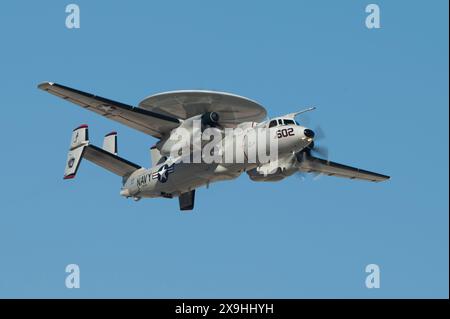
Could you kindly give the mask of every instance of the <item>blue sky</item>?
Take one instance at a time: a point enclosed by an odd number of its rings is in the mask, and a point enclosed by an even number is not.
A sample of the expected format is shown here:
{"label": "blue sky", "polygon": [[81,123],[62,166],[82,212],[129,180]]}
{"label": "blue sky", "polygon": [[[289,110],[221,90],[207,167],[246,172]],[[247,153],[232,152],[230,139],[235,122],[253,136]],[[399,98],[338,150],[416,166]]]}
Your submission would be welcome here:
{"label": "blue sky", "polygon": [[[151,297],[197,298],[202,297],[347,298],[448,297],[449,250],[448,243],[448,146],[448,1],[376,1],[381,10],[381,29],[370,30],[365,27],[367,1],[153,1],[79,1],[82,28],[71,31],[65,27],[65,1],[4,2],[0,14],[0,75],[2,110],[0,125],[2,140],[0,200],[0,297]],[[149,149],[156,139],[105,119],[35,88],[41,81],[52,81],[134,105],[149,94],[178,89],[210,89],[232,92],[261,102],[272,117],[313,105],[319,108],[308,116],[312,126],[319,124],[328,133],[325,141],[332,160],[393,176],[389,182],[377,184],[324,177],[317,180],[292,177],[278,183],[254,183],[245,175],[232,182],[217,183],[197,191],[195,211],[187,214],[179,213],[177,200],[157,199],[135,202],[119,197],[120,178],[84,161],[75,180],[63,181],[62,176],[72,128],[88,122],[92,142],[99,145],[105,132],[118,130],[120,155],[144,166],[150,166]],[[65,288],[66,264],[77,263],[81,270],[81,289]],[[366,264],[377,263],[381,270],[381,289],[365,288]]]}

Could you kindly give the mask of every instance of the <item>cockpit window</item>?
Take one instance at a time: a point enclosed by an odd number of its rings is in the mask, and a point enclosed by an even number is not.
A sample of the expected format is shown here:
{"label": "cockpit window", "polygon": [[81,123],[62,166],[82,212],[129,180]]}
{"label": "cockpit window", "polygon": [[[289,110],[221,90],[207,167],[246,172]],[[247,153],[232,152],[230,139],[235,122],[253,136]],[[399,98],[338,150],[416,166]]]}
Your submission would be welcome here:
{"label": "cockpit window", "polygon": [[287,125],[295,125],[295,124],[294,120],[286,119],[284,119],[284,124]]}
{"label": "cockpit window", "polygon": [[298,125],[297,122],[291,119],[278,119],[270,121],[269,126],[269,128],[277,126],[290,125]]}

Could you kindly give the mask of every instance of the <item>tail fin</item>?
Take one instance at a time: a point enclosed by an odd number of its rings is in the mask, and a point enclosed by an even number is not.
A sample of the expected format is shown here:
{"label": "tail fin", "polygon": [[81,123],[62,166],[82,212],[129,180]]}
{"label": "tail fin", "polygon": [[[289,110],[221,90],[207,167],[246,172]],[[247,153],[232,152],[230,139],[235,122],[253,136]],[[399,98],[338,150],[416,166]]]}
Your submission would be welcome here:
{"label": "tail fin", "polygon": [[122,177],[127,176],[136,170],[142,167],[118,156],[117,155],[117,133],[113,132],[105,136],[103,146],[102,148],[89,144],[88,135],[88,125],[81,125],[73,131],[71,143],[64,174],[64,179],[70,179],[75,177],[82,158],[84,158]]}
{"label": "tail fin", "polygon": [[155,147],[157,146],[152,146],[150,149],[150,153],[152,164],[152,166],[156,166],[162,162],[166,160],[166,157],[161,155],[160,151]]}
{"label": "tail fin", "polygon": [[64,175],[64,179],[70,179],[75,177],[77,171],[81,161],[85,147],[88,145],[88,125],[82,125],[73,130],[70,147],[66,163]]}
{"label": "tail fin", "polygon": [[116,155],[118,154],[117,145],[117,132],[111,132],[106,135],[105,135],[102,149],[113,154]]}

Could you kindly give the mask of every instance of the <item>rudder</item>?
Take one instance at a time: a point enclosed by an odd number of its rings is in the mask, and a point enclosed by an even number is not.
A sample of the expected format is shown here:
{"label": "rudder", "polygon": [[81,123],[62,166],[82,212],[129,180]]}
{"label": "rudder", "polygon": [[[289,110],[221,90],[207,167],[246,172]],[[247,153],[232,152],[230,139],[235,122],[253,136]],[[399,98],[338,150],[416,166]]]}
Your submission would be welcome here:
{"label": "rudder", "polygon": [[73,130],[70,147],[67,158],[64,174],[64,179],[71,179],[75,177],[82,158],[85,147],[89,144],[88,135],[88,125],[81,125]]}

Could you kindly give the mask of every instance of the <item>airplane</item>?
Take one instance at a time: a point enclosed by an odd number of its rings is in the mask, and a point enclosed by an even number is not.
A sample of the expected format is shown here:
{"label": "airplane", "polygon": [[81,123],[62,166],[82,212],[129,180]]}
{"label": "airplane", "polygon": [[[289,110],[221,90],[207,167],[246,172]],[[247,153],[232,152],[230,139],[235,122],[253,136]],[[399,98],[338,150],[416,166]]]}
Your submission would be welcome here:
{"label": "airplane", "polygon": [[[137,107],[132,106],[52,82],[38,84],[38,88],[70,102],[158,139],[157,143],[150,148],[152,167],[146,168],[120,157],[117,151],[117,132],[106,133],[102,148],[89,143],[88,125],[81,125],[73,130],[63,179],[71,179],[75,177],[82,157],[123,178],[120,196],[134,199],[162,197],[179,199],[179,207],[182,212],[194,209],[195,193],[196,189],[214,182],[235,179],[245,171],[252,181],[272,182],[281,180],[296,173],[303,174],[309,173],[378,182],[389,180],[389,176],[333,162],[327,159],[314,156],[321,148],[314,143],[318,138],[318,132],[299,124],[295,119],[299,115],[314,110],[311,108],[266,120],[267,114],[265,108],[255,101],[247,98],[229,93],[201,90],[183,90],[160,93],[148,97],[141,101]],[[174,153],[175,142],[173,137],[181,128],[193,135],[194,121],[200,122],[200,130],[212,129],[221,134],[228,129],[240,129],[239,133],[227,135],[224,140],[228,139],[228,147],[244,148],[244,160],[218,163],[192,162],[181,160],[179,151]],[[277,160],[264,162],[258,159],[250,161],[247,153],[249,148],[263,148],[259,139],[251,144],[249,137],[256,130],[264,132],[270,140],[277,141]],[[190,147],[187,156],[192,157],[193,148]]]}

